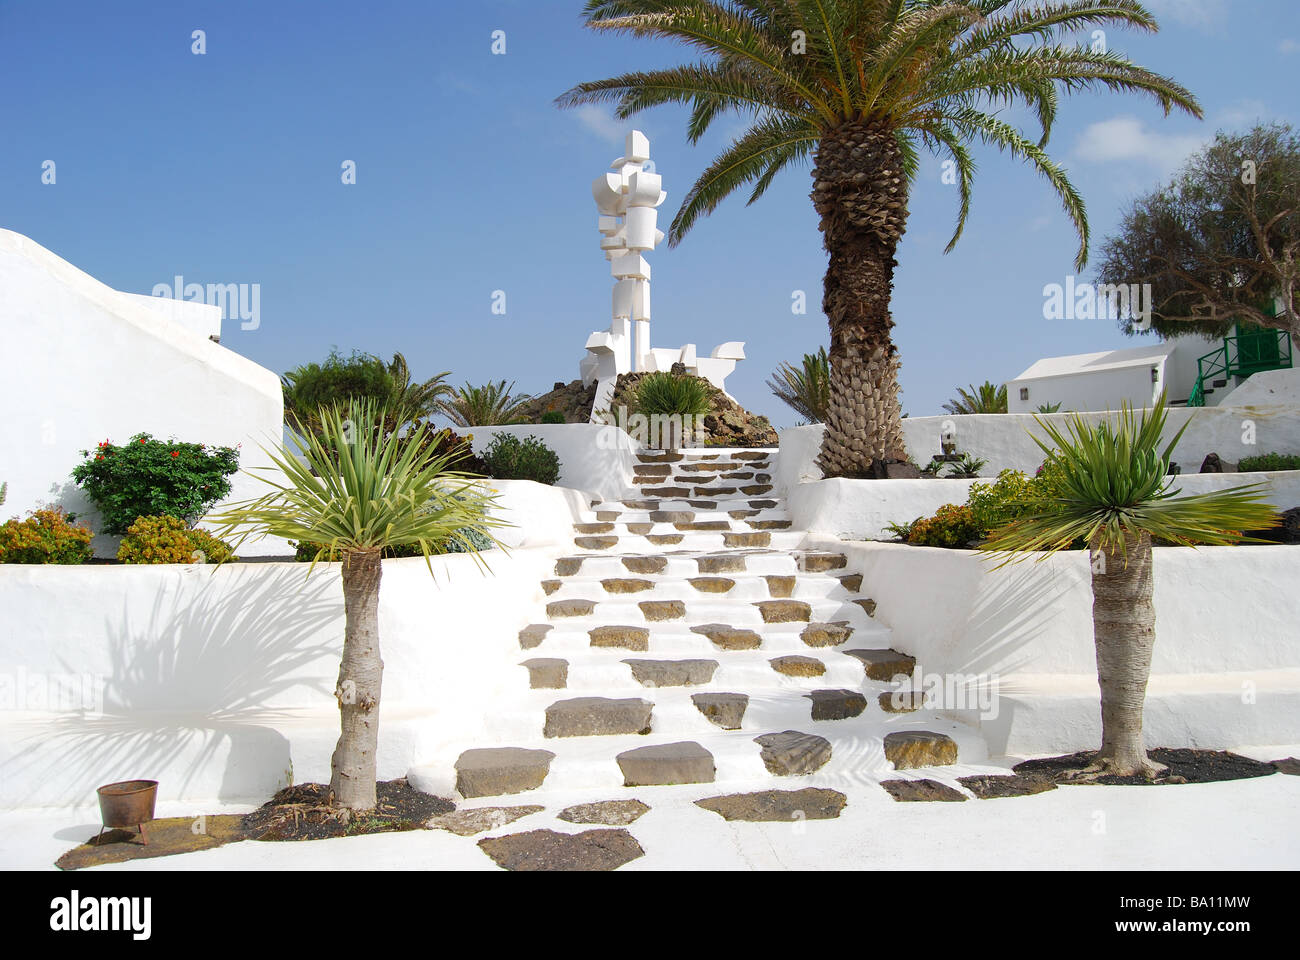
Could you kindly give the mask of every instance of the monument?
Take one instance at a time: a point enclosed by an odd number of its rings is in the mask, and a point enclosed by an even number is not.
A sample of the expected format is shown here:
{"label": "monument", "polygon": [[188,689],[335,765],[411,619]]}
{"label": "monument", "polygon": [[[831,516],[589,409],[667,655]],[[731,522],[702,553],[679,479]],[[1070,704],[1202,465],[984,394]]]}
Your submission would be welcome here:
{"label": "monument", "polygon": [[688,373],[707,379],[726,394],[725,380],[745,356],[743,342],[725,342],[714,349],[708,357],[699,357],[695,343],[675,349],[651,347],[651,269],[646,257],[665,237],[657,227],[658,209],[666,199],[661,176],[653,171],[647,137],[636,129],[626,136],[624,155],[612,163],[611,170],[596,179],[591,187],[597,208],[601,248],[610,264],[614,280],[610,328],[590,334],[579,370],[585,387],[597,382],[593,415],[609,409],[618,375],[633,372],[669,371],[677,362],[683,364]]}

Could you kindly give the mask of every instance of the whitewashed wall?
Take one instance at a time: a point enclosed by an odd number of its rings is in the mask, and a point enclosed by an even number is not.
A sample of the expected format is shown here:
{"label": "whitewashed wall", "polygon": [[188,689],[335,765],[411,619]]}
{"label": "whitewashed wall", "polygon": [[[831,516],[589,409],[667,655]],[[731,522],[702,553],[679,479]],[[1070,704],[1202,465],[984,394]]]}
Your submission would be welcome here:
{"label": "whitewashed wall", "polygon": [[510,433],[520,437],[535,436],[558,454],[561,463],[559,483],[564,486],[583,491],[596,497],[615,499],[628,495],[636,445],[628,433],[613,426],[590,424],[526,424],[495,427],[458,428],[458,432],[472,434],[475,454],[481,453],[497,433]]}
{"label": "whitewashed wall", "polygon": [[[888,525],[906,523],[923,516],[930,516],[943,504],[965,504],[974,480],[944,479],[922,480],[862,480],[836,478],[803,483],[787,491],[788,506],[795,528],[849,540],[892,539]],[[1253,483],[1266,483],[1264,499],[1280,511],[1300,506],[1300,471],[1276,471],[1272,472],[1213,474],[1189,474],[1176,477],[1171,488],[1182,495],[1191,495]]]}
{"label": "whitewashed wall", "polygon": [[[1169,413],[1166,437],[1170,439],[1188,420],[1192,421],[1173,455],[1185,474],[1198,472],[1205,455],[1216,451],[1225,461],[1235,462],[1245,457],[1267,453],[1300,454],[1300,369],[1259,373],[1239,387],[1221,406],[1201,408],[1172,408]],[[949,425],[954,431],[958,450],[989,460],[982,475],[993,476],[1005,468],[1033,473],[1045,458],[1041,450],[1034,442],[1031,435],[1046,436],[1033,415],[994,414],[986,415],[911,417],[902,420],[905,443],[910,457],[922,467],[941,450],[941,435]],[[815,464],[824,426],[812,425],[782,430],[778,475],[788,490],[791,481],[820,479],[821,473]],[[1063,427],[1068,415],[1054,414],[1038,417]],[[1114,414],[1098,413],[1082,414],[1090,423],[1113,418]]]}
{"label": "whitewashed wall", "polygon": [[[161,438],[242,447],[241,468],[266,464],[257,445],[279,442],[283,404],[277,375],[209,340],[205,332],[217,307],[151,303],[151,298],[120,294],[24,236],[0,229],[0,336],[16,355],[0,385],[0,403],[9,414],[0,419],[0,481],[10,484],[3,516],[20,516],[45,503],[61,504],[98,529],[98,515],[69,477],[81,453],[107,438],[120,444],[139,431]],[[232,499],[264,493],[252,478],[235,476]],[[249,555],[285,553],[282,542],[265,541],[245,547]],[[96,537],[96,553],[111,556],[116,552],[117,538]],[[194,322],[188,325],[171,317],[177,310]]]}
{"label": "whitewashed wall", "polygon": [[[892,628],[891,646],[917,658],[919,673],[995,677],[1001,697],[996,717],[964,716],[979,725],[992,754],[1021,755],[1094,749],[1100,742],[1099,698],[1091,613],[1091,578],[1086,553],[1077,551],[997,569],[988,557],[972,552],[876,543],[845,543],[824,538],[819,545],[849,554],[849,570],[864,574],[863,591],[877,601],[876,619]],[[1254,744],[1300,743],[1300,596],[1295,587],[1300,545],[1217,548],[1156,548],[1153,565],[1157,637],[1146,711],[1147,746],[1195,746],[1219,749]]]}
{"label": "whitewashed wall", "polygon": [[[92,804],[96,785],[123,779],[157,778],[162,799],[262,800],[288,781],[327,781],[330,755],[338,735],[337,705],[333,697],[343,633],[343,605],[338,565],[319,565],[308,580],[306,564],[260,563],[201,568],[192,566],[0,566],[0,609],[7,611],[0,643],[0,807]],[[481,571],[468,554],[436,558],[432,579],[421,558],[384,561],[379,628],[385,667],[379,758],[381,777],[399,777],[447,738],[469,738],[502,698],[528,686],[516,633],[545,601],[539,583],[552,570],[556,548],[528,547],[483,554],[490,572]],[[62,677],[102,683],[103,713],[50,709],[38,699]]]}

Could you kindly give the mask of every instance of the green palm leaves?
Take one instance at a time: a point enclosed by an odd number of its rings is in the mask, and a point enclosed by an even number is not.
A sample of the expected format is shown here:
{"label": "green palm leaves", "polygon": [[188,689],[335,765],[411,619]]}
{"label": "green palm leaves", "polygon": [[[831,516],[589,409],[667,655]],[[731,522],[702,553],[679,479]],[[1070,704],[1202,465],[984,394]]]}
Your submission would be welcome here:
{"label": "green palm leaves", "polygon": [[999,414],[1008,412],[1008,397],[1006,384],[999,386],[987,381],[977,387],[972,384],[969,390],[957,388],[958,397],[943,404],[943,410],[956,415],[977,414]]}
{"label": "green palm leaves", "polygon": [[1024,552],[1060,550],[1080,539],[1097,549],[1128,555],[1128,543],[1146,534],[1153,539],[1181,545],[1224,545],[1242,541],[1242,531],[1268,529],[1279,521],[1275,512],[1262,498],[1268,484],[1258,483],[1191,496],[1179,496],[1168,473],[1170,455],[1188,426],[1181,428],[1162,452],[1159,445],[1168,419],[1164,400],[1139,416],[1126,404],[1113,425],[1105,419],[1093,425],[1077,414],[1068,417],[1064,430],[1036,417],[1051,443],[1034,436],[1055,472],[1056,496],[1036,512],[995,531],[983,547],[989,551],[1019,553],[1003,562],[1023,558]]}
{"label": "green palm leaves", "polygon": [[460,427],[505,425],[518,422],[523,409],[532,399],[528,394],[511,394],[516,384],[502,380],[478,386],[466,384],[452,392],[450,397],[439,402],[439,408],[453,423]]}
{"label": "green palm leaves", "polygon": [[450,539],[476,553],[466,538],[470,530],[490,537],[489,529],[503,525],[486,515],[494,496],[467,476],[448,469],[449,457],[428,454],[427,426],[423,424],[401,437],[384,429],[385,408],[371,402],[357,400],[345,407],[333,406],[320,409],[318,432],[303,430],[301,451],[267,450],[274,466],[250,472],[272,488],[265,496],[235,504],[210,519],[223,535],[263,534],[324,545],[314,560],[333,554],[382,549],[391,546],[418,543],[427,558]]}
{"label": "green palm leaves", "polygon": [[[823,135],[849,122],[883,123],[896,132],[910,179],[922,149],[951,160],[959,191],[959,214],[950,246],[961,236],[969,208],[974,165],[971,144],[990,144],[1033,166],[1053,187],[1080,236],[1079,265],[1086,259],[1088,228],[1082,201],[1061,167],[1043,152],[1055,120],[1060,94],[1102,89],[1150,96],[1168,113],[1177,108],[1200,117],[1200,106],[1184,87],[1099,46],[1069,42],[1076,32],[1112,27],[1156,31],[1154,17],[1136,0],[965,0],[589,0],[584,11],[590,29],[677,41],[701,54],[698,62],[578,84],[557,100],[562,107],[609,102],[622,119],[653,106],[674,103],[689,106],[688,136],[696,143],[722,114],[736,111],[753,124],[705,170],[685,199],[670,229],[670,243],[678,244],[695,222],[741,186],[752,185],[750,203],[763,194],[780,170],[813,154]],[[1027,105],[1041,130],[1032,139],[997,117],[1002,107]]]}
{"label": "green palm leaves", "polygon": [[775,396],[786,404],[808,423],[825,423],[830,402],[830,365],[825,347],[821,347],[817,353],[804,355],[801,368],[784,362],[773,374],[767,384]]}

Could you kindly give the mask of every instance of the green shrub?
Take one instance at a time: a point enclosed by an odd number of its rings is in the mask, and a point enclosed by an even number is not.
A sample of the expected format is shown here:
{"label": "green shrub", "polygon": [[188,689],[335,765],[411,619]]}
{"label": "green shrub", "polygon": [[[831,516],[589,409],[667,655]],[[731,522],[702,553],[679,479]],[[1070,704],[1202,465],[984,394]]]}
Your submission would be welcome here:
{"label": "green shrub", "polygon": [[970,506],[947,504],[939,508],[933,517],[918,519],[911,524],[907,542],[916,545],[950,548],[963,548],[973,541],[981,539],[984,533],[976,522]]}
{"label": "green shrub", "polygon": [[95,451],[81,451],[86,460],[74,468],[72,476],[101,514],[103,532],[118,535],[125,534],[138,517],[171,516],[191,525],[231,491],[229,476],[237,471],[239,454],[235,448],[156,440],[146,433],[139,433],[121,447],[104,440]]}
{"label": "green shrub", "polygon": [[75,526],[75,518],[57,507],[34,510],[26,520],[12,519],[0,526],[0,563],[49,564],[79,564],[88,561],[92,555],[91,541],[94,533],[86,526]]}
{"label": "green shrub", "polygon": [[481,455],[489,477],[506,480],[513,479],[527,480],[552,485],[558,480],[561,463],[556,453],[535,436],[521,438],[511,433],[503,432],[497,434]]}
{"label": "green shrub", "polygon": [[707,380],[697,377],[660,371],[647,374],[637,383],[633,402],[634,412],[647,416],[704,416],[711,411],[713,389]]}
{"label": "green shrub", "polygon": [[971,508],[973,519],[984,535],[990,530],[1016,519],[1030,510],[1042,499],[1040,492],[1035,486],[1035,482],[1020,471],[1003,470],[992,484],[979,482],[972,484],[966,505]]}
{"label": "green shrub", "polygon": [[189,528],[182,520],[171,516],[140,516],[129,528],[119,547],[117,558],[123,564],[170,564],[219,563],[234,559],[232,546],[205,531]]}
{"label": "green shrub", "polygon": [[565,415],[560,411],[547,411],[542,414],[540,422],[544,424],[563,424],[567,422]]}
{"label": "green shrub", "polygon": [[1238,465],[1239,471],[1244,472],[1300,470],[1300,455],[1283,455],[1275,452],[1262,455],[1243,458]]}

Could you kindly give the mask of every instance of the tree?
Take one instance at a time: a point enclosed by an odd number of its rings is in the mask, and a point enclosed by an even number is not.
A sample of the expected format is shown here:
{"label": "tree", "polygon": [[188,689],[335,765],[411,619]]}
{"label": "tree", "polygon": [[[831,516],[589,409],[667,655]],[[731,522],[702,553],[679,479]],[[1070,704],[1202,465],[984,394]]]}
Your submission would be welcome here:
{"label": "tree", "polygon": [[1152,540],[1156,539],[1176,545],[1227,545],[1245,539],[1238,531],[1266,529],[1277,525],[1278,516],[1263,500],[1264,482],[1189,496],[1179,496],[1168,473],[1171,455],[1187,426],[1181,428],[1162,453],[1159,448],[1168,416],[1164,399],[1138,419],[1126,403],[1113,426],[1106,419],[1093,426],[1077,414],[1068,416],[1064,430],[1035,417],[1052,443],[1032,437],[1048,457],[1044,469],[1053,471],[1055,497],[993,532],[981,549],[1008,554],[1002,565],[1036,554],[1039,561],[1081,539],[1090,548],[1094,638],[1101,694],[1102,744],[1092,763],[1076,775],[1082,780],[1108,775],[1155,777],[1166,768],[1147,758],[1142,739],[1143,706],[1155,639],[1152,597]]}
{"label": "tree", "polygon": [[335,695],[340,708],[341,732],[331,763],[331,793],[335,805],[356,811],[372,810],[376,801],[376,758],[383,663],[380,654],[378,603],[382,571],[381,552],[394,546],[418,543],[432,574],[429,556],[450,539],[476,553],[469,531],[483,536],[502,523],[486,516],[493,496],[466,476],[448,469],[448,456],[428,454],[424,423],[414,429],[413,442],[404,442],[383,427],[388,411],[370,401],[354,399],[346,407],[335,405],[320,409],[318,431],[295,423],[303,449],[267,451],[274,465],[253,474],[273,488],[265,496],[235,504],[210,519],[218,531],[243,538],[262,534],[321,544],[308,573],[321,558],[340,557],[345,613],[343,649]]}
{"label": "tree", "polygon": [[441,399],[452,394],[452,387],[445,382],[449,370],[422,382],[413,382],[404,354],[396,353],[388,364],[375,355],[357,351],[346,357],[334,349],[323,363],[312,362],[295,368],[282,376],[285,422],[292,430],[297,423],[318,434],[321,408],[336,405],[345,406],[353,400],[368,401],[386,410],[389,432],[396,431],[436,412]]}
{"label": "tree", "polygon": [[804,354],[801,369],[784,362],[773,374],[773,379],[766,382],[774,394],[808,423],[824,423],[827,417],[830,398],[830,363],[825,347],[820,347],[817,354]]}
{"label": "tree", "polygon": [[526,394],[511,395],[516,384],[502,380],[479,386],[473,386],[467,383],[450,394],[450,398],[441,400],[438,407],[456,426],[463,427],[503,425],[518,422],[526,405],[532,401],[532,397]]}
{"label": "tree", "polygon": [[958,397],[943,404],[943,409],[949,413],[957,415],[972,414],[1003,414],[1008,412],[1007,385],[996,386],[991,382],[987,381],[977,387],[971,384],[970,391],[957,387]]}
{"label": "tree", "polygon": [[[720,115],[734,110],[747,116],[753,124],[712,162],[689,191],[670,228],[670,243],[678,244],[695,223],[740,187],[751,184],[750,204],[763,195],[783,168],[813,159],[813,199],[829,258],[822,304],[830,325],[831,401],[819,463],[828,476],[882,476],[889,461],[905,461],[890,303],[897,245],[904,233],[908,198],[923,149],[946,157],[958,190],[959,210],[951,250],[967,222],[975,164],[970,147],[989,144],[1031,164],[1055,190],[1081,239],[1076,262],[1081,269],[1087,258],[1088,227],[1084,204],[1065,172],[1044,151],[1061,94],[1099,88],[1150,95],[1167,113],[1177,108],[1199,117],[1201,108],[1188,90],[1116,53],[1058,41],[1077,30],[1114,26],[1156,31],[1156,21],[1136,0],[1046,0],[1031,6],[1012,0],[589,0],[584,11],[591,29],[681,41],[703,54],[699,62],[579,84],[558,99],[561,106],[612,102],[620,119],[665,102],[689,105],[688,138],[697,143]],[[1036,142],[997,115],[1002,106],[1027,104],[1042,130]]]}
{"label": "tree", "polygon": [[[1151,284],[1151,328],[1166,337],[1196,332],[1216,338],[1225,335],[1237,320],[1287,332],[1300,347],[1300,138],[1288,124],[1259,125],[1246,134],[1219,133],[1213,142],[1190,158],[1169,185],[1136,199],[1123,216],[1119,232],[1105,241],[1098,279],[1104,284]],[[1139,331],[1133,317],[1121,317],[1120,328],[1131,335]]]}

